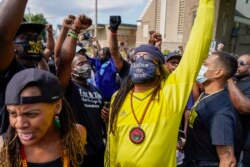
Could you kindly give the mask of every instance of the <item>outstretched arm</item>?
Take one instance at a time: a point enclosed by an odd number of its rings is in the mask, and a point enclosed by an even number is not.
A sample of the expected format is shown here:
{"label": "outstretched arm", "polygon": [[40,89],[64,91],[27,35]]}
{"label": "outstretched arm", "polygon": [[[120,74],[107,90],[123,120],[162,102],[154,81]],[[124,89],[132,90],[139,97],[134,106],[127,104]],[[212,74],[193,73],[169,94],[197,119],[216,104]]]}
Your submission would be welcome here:
{"label": "outstretched arm", "polygon": [[[215,6],[215,0],[200,0],[196,18],[186,47],[184,53],[180,62],[178,66],[175,71],[170,74],[167,80],[166,85],[168,85],[168,82],[173,82],[178,83],[176,89],[173,89],[175,95],[172,99],[174,103],[181,104],[186,104],[194,82],[201,66],[204,60],[208,56],[208,52],[212,37],[213,33],[214,18]],[[179,111],[184,111],[184,105],[178,105],[176,109]]]}
{"label": "outstretched arm", "polygon": [[228,90],[230,98],[233,103],[234,107],[242,114],[250,114],[250,101],[249,97],[248,97],[242,93],[240,89],[237,86],[232,79],[229,79],[227,83],[228,83]]}
{"label": "outstretched arm", "polygon": [[44,56],[46,60],[47,62],[50,56],[51,56],[54,49],[54,43],[53,32],[53,28],[51,24],[47,24],[45,28],[46,28],[47,34],[47,43],[46,47],[44,51]]}
{"label": "outstretched arm", "polygon": [[118,28],[121,22],[121,18],[118,16],[110,16],[110,25],[109,29],[111,30],[110,35],[109,45],[112,58],[113,59],[117,70],[120,71],[122,69],[123,65],[123,61],[124,61],[119,51],[117,35]]}
{"label": "outstretched arm", "polygon": [[0,72],[3,72],[11,63],[14,57],[14,47],[13,40],[20,24],[23,18],[23,16],[27,0],[4,0],[1,2],[0,9],[0,51],[1,49],[0,56]]}
{"label": "outstretched arm", "polygon": [[71,77],[71,64],[73,59],[75,55],[76,46],[78,39],[78,34],[79,34],[81,30],[87,29],[91,24],[92,26],[92,20],[86,16],[84,15],[78,15],[80,16],[76,17],[71,27],[71,30],[69,31],[67,36],[64,42],[61,50],[61,54],[58,68],[57,73],[59,79],[61,83],[62,88],[65,90]]}
{"label": "outstretched arm", "polygon": [[[96,37],[92,37],[89,42],[89,45],[92,51],[93,57],[94,58],[96,58],[98,54],[101,49],[101,47],[99,43],[99,42]],[[96,44],[94,47],[93,42],[97,43]]]}
{"label": "outstretched arm", "polygon": [[57,40],[55,44],[54,53],[54,59],[56,67],[57,69],[59,65],[59,63],[61,52],[62,46],[65,39],[66,39],[67,35],[69,29],[73,23],[75,18],[75,16],[69,15],[68,17],[63,20],[62,27],[59,35]]}

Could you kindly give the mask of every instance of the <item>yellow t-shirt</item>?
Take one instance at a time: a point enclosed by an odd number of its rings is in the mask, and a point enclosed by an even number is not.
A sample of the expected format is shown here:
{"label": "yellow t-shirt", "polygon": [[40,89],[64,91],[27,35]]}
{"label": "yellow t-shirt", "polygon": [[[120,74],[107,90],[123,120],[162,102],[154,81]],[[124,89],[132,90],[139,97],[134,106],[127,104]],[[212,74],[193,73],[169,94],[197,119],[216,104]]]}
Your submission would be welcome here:
{"label": "yellow t-shirt", "polygon": [[[204,59],[207,57],[212,35],[213,28],[214,8],[214,0],[200,0],[200,3],[195,22],[183,57],[179,65],[175,71],[169,75],[167,79],[160,84],[162,88],[154,101],[152,101],[146,112],[144,119],[140,127],[142,128],[145,133],[145,138],[143,142],[139,144],[135,144],[129,140],[129,133],[133,127],[138,127],[138,124],[132,113],[130,101],[131,95],[131,91],[126,97],[118,114],[117,121],[117,127],[115,133],[116,134],[108,133],[108,137],[105,155],[105,167],[176,167],[176,145],[178,130],[181,118],[196,76]],[[141,120],[141,118],[150,96],[146,97],[153,90],[151,89],[141,93],[133,93],[133,106],[137,119]],[[142,98],[147,97],[146,100]]]}

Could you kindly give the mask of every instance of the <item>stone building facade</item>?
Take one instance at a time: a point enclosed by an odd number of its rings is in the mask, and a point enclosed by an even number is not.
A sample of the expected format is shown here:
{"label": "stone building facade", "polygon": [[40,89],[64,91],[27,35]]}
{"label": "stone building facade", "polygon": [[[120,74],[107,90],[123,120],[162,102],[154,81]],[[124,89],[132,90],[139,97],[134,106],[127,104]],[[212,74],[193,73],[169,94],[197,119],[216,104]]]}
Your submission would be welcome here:
{"label": "stone building facade", "polygon": [[[172,51],[177,49],[179,45],[185,47],[186,43],[187,43],[196,14],[199,0],[149,0],[147,4],[139,17],[137,21],[137,25],[136,44],[137,46],[143,43],[147,43],[149,36],[149,30],[155,30],[161,33],[163,38],[162,50],[168,50]],[[217,42],[223,42],[225,45],[225,50],[229,52],[236,53],[240,53],[250,51],[250,26],[236,19],[237,15],[237,10],[235,10],[236,4],[236,0],[216,0],[216,11],[214,32],[212,45],[211,46],[211,50],[215,50]],[[250,2],[243,0],[237,0],[247,4],[244,4],[250,6]]]}

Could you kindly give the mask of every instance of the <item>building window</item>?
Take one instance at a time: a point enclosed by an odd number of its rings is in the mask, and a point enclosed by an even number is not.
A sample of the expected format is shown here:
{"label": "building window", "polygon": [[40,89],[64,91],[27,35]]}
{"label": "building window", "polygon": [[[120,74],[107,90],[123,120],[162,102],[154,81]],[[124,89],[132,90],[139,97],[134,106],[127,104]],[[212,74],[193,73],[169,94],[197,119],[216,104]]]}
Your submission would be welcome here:
{"label": "building window", "polygon": [[147,38],[149,33],[149,25],[148,24],[144,24],[143,27],[143,37]]}
{"label": "building window", "polygon": [[118,31],[118,35],[120,35],[129,36],[130,34],[129,30],[125,28],[122,29],[121,27]]}
{"label": "building window", "polygon": [[183,34],[183,30],[184,20],[184,16],[185,4],[185,0],[180,0],[179,5],[179,14],[178,23],[177,32],[178,36],[179,34]]}

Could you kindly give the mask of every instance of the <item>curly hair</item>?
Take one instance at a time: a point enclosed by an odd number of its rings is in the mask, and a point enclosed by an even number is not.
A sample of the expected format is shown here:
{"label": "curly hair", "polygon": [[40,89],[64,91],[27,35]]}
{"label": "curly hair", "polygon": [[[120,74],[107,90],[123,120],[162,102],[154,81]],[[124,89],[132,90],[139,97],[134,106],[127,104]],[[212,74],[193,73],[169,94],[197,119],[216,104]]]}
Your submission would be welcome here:
{"label": "curly hair", "polygon": [[[61,142],[62,148],[67,150],[68,158],[69,158],[70,166],[80,166],[83,160],[83,156],[85,153],[84,145],[86,144],[84,140],[82,140],[80,135],[76,128],[76,126],[74,118],[73,113],[67,101],[63,98],[62,101],[62,110],[59,116],[60,121],[61,125],[60,131],[61,137]],[[18,138],[15,130],[13,127],[9,126],[8,130],[5,135],[3,147],[0,151],[0,167],[2,166],[7,167],[21,167],[20,146],[21,146],[19,138]]]}
{"label": "curly hair", "polygon": [[[119,111],[127,95],[134,87],[135,86],[131,79],[131,75],[128,75],[127,79],[122,84],[120,88],[114,98],[113,102],[111,106],[110,123],[109,122],[110,128],[110,132],[115,133],[117,122],[117,117],[119,113]],[[158,93],[161,88],[161,83],[166,79],[169,74],[166,69],[164,65],[160,65],[159,68],[160,75],[158,76],[157,81],[157,85],[152,95],[152,99],[154,100],[156,95],[158,94],[159,95]]]}

